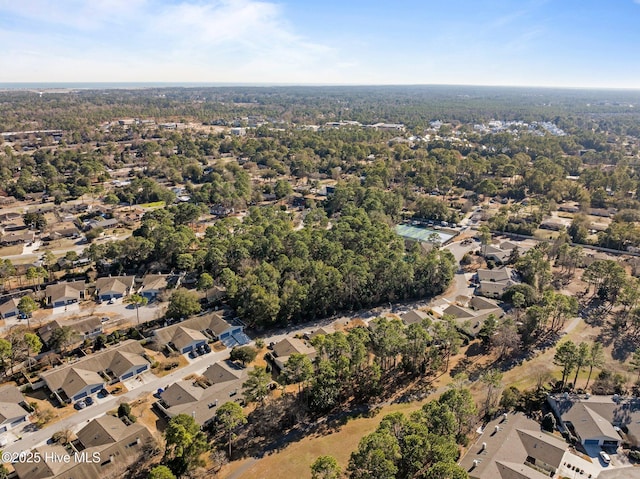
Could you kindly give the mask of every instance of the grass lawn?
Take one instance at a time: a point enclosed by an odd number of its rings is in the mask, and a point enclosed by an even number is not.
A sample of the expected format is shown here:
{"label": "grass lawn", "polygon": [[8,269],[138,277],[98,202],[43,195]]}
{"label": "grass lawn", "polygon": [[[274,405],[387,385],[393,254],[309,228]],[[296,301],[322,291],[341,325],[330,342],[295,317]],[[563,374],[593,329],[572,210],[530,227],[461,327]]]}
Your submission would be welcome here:
{"label": "grass lawn", "polygon": [[358,443],[363,436],[373,432],[385,415],[394,412],[400,411],[408,414],[421,407],[422,401],[408,404],[399,404],[383,407],[380,413],[372,418],[359,418],[351,420],[334,433],[325,435],[316,435],[303,438],[301,441],[290,444],[285,448],[278,452],[255,461],[249,460],[236,461],[224,467],[219,474],[220,478],[235,477],[239,478],[268,479],[275,477],[307,478],[311,476],[310,467],[317,457],[323,455],[331,455],[335,457],[343,470],[347,467],[351,452],[357,449]]}
{"label": "grass lawn", "polygon": [[21,255],[23,250],[23,245],[14,245],[16,246],[12,246],[0,248],[0,257],[13,256],[17,255]]}
{"label": "grass lawn", "polygon": [[538,229],[534,231],[533,236],[536,238],[541,240],[546,239],[556,239],[560,234],[560,232],[543,229]]}
{"label": "grass lawn", "polygon": [[[418,409],[427,401],[437,396],[433,395],[423,401],[401,404],[384,405],[375,417],[360,417],[352,419],[330,434],[315,434],[290,444],[273,454],[260,458],[249,458],[237,461],[227,465],[220,471],[219,477],[227,479],[287,477],[310,478],[310,466],[318,456],[329,455],[334,456],[343,470],[347,467],[351,452],[356,450],[359,442],[363,436],[374,431],[384,416],[390,413],[400,411],[407,415]],[[515,386],[522,391],[534,387],[541,370],[548,370],[553,378],[558,380],[562,377],[560,368],[552,363],[556,348],[552,347],[540,353],[532,359],[504,373],[503,382],[504,387]],[[560,343],[569,339],[578,344],[584,342],[593,343],[600,332],[599,328],[594,328],[579,319],[573,326],[570,332],[563,336]],[[632,381],[636,376],[636,372],[629,372],[629,366],[611,358],[611,346],[605,347],[606,368],[616,372],[624,372]],[[477,404],[484,400],[485,388],[479,383],[473,383],[470,388]],[[472,365],[482,368],[491,363],[495,357],[482,355],[472,357]],[[443,387],[452,380],[449,374],[443,374],[433,383],[433,387]],[[577,387],[584,387],[589,372],[587,367],[578,376]],[[452,369],[465,353],[465,347],[459,354],[450,360]],[[590,381],[592,385],[601,369],[597,368],[593,370]],[[575,371],[568,376],[568,382],[573,382]],[[567,321],[566,326],[572,325],[572,321]]]}
{"label": "grass lawn", "polygon": [[159,201],[157,202],[153,202],[144,204],[136,205],[142,208],[160,208],[165,206],[165,202],[163,201]]}

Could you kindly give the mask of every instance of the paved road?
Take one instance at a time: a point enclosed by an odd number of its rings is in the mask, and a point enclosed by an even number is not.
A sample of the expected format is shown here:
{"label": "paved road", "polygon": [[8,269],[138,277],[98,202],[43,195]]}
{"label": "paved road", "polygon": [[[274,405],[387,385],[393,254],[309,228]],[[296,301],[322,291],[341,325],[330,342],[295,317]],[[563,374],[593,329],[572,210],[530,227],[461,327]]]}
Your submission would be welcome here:
{"label": "paved road", "polygon": [[[108,411],[116,408],[119,403],[133,401],[142,395],[155,392],[159,388],[163,388],[191,374],[201,373],[209,366],[228,357],[229,349],[196,358],[190,364],[163,377],[151,376],[151,380],[147,380],[136,388],[122,395],[112,396],[99,400],[93,405],[76,412],[71,416],[33,433],[24,433],[22,439],[8,445],[3,449],[9,452],[18,452],[31,449],[45,443],[55,432],[65,429],[70,429],[77,431],[92,419],[99,417]],[[266,343],[279,341],[287,336],[303,333],[312,329],[329,324],[335,321],[347,321],[364,315],[362,311],[350,315],[330,318],[311,324],[306,324],[271,332],[269,337],[263,338]],[[463,246],[458,243],[451,243],[445,248],[451,250],[457,261],[467,252],[477,247],[476,243]],[[453,293],[453,297],[463,294],[469,289],[466,279],[462,273],[457,273],[455,279],[457,285]],[[395,310],[391,304],[389,308],[379,308],[368,312],[371,317]],[[426,300],[411,303],[403,306],[410,308],[426,304]]]}
{"label": "paved road", "polygon": [[151,375],[152,379],[145,382],[135,389],[124,394],[116,396],[109,396],[82,410],[76,412],[71,416],[55,423],[43,429],[30,433],[24,433],[22,439],[6,446],[3,450],[11,452],[18,452],[31,449],[46,442],[54,432],[66,429],[78,430],[91,420],[102,415],[108,411],[116,408],[120,402],[130,402],[141,396],[157,390],[182,379],[190,374],[202,372],[211,364],[226,359],[229,354],[229,350],[222,351],[198,357],[188,365],[163,377],[158,377]]}
{"label": "paved road", "polygon": [[[163,377],[157,377],[148,372],[144,383],[127,393],[116,396],[109,396],[103,399],[98,399],[95,404],[84,409],[76,412],[71,416],[55,423],[43,429],[30,433],[23,433],[22,439],[6,446],[2,449],[9,452],[18,452],[31,449],[45,443],[55,432],[65,429],[78,430],[91,420],[101,416],[110,410],[114,409],[122,402],[131,402],[143,395],[156,392],[159,388],[163,388],[178,381],[191,374],[201,374],[210,365],[228,358],[230,350],[226,349],[219,352],[211,353],[191,360],[190,364]],[[278,332],[263,339],[268,343],[272,341],[276,342],[287,336],[308,331],[311,327],[307,324],[296,329],[292,328]]]}

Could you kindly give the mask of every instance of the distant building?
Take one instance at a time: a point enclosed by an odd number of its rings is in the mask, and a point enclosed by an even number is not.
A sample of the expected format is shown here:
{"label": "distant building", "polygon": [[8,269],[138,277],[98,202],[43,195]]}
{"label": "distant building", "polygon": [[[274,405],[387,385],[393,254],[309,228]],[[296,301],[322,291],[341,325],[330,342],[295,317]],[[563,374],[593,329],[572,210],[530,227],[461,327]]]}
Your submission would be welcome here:
{"label": "distant building", "polygon": [[540,229],[545,229],[555,231],[562,231],[566,229],[567,225],[563,221],[559,220],[552,219],[548,219],[541,222],[539,226]]}
{"label": "distant building", "polygon": [[402,124],[390,123],[377,123],[370,126],[373,128],[382,130],[399,131],[404,131],[406,127]]}
{"label": "distant building", "polygon": [[222,205],[215,205],[210,208],[210,214],[215,215],[220,217],[224,217],[234,213],[235,211],[233,207],[230,207]]}

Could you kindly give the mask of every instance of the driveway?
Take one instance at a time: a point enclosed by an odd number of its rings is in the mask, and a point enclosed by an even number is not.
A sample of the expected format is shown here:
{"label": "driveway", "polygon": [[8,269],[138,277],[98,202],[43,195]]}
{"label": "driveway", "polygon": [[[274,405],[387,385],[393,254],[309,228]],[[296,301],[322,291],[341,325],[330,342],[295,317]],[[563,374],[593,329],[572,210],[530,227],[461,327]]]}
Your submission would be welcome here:
{"label": "driveway", "polygon": [[[116,408],[121,402],[131,402],[143,395],[154,393],[160,388],[165,388],[169,385],[191,374],[201,374],[209,366],[217,362],[228,358],[229,349],[218,352],[214,352],[195,358],[186,366],[163,377],[156,377],[147,372],[142,381],[131,380],[127,384],[136,388],[122,395],[108,397],[98,401],[93,405],[77,412],[70,417],[55,423],[43,429],[30,433],[25,433],[22,439],[6,446],[4,450],[8,452],[18,452],[31,449],[44,443],[56,432],[65,429],[78,430],[91,420],[101,416],[108,411]],[[307,324],[297,327],[289,327],[284,330],[273,331],[271,336],[262,338],[266,343],[276,342],[288,336],[303,333],[313,328],[339,321],[347,321],[361,316],[365,312],[359,312],[348,316],[334,317],[312,324]],[[105,304],[97,305],[92,313],[97,315],[110,312],[114,314],[125,314],[135,322],[135,309],[129,310],[126,305],[117,303],[112,305]],[[465,253],[477,248],[477,244],[462,245],[458,243],[451,243],[444,248],[451,251],[458,262]],[[456,287],[452,295],[467,294],[470,289],[467,278],[463,272],[457,272],[454,280]],[[150,316],[154,317],[158,313],[153,304],[140,308],[140,318],[141,322]],[[405,305],[412,308],[429,303],[430,299]],[[394,308],[391,304],[389,308],[379,308],[375,310],[376,316]]]}
{"label": "driveway", "polygon": [[122,402],[132,402],[140,396],[156,392],[158,388],[164,388],[168,385],[180,380],[189,375],[202,373],[209,365],[227,358],[229,354],[229,349],[201,356],[194,362],[163,377],[158,377],[148,372],[142,381],[130,380],[125,385],[136,388],[126,393],[116,396],[110,396],[99,400],[93,405],[79,411],[71,416],[33,433],[24,433],[22,439],[6,446],[3,450],[9,452],[18,452],[31,449],[45,443],[55,432],[66,429],[76,431],[83,427],[87,422],[98,417],[115,408]]}

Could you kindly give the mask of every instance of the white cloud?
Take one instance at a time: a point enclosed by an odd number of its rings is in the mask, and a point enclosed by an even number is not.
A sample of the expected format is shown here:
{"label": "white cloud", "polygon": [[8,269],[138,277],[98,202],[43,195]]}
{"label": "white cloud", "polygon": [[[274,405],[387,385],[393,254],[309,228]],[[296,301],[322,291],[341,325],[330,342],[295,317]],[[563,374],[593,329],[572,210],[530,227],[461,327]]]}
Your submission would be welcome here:
{"label": "white cloud", "polygon": [[288,23],[280,6],[272,2],[255,0],[238,0],[180,1],[169,4],[161,4],[145,0],[66,0],[53,3],[44,0],[16,1],[0,0],[0,15],[12,16],[19,20],[16,24],[38,25],[37,28],[10,28],[0,32],[5,51],[0,62],[6,81],[156,81],[303,82],[345,82],[342,72],[351,69],[350,59],[340,59],[338,51],[304,38]]}

